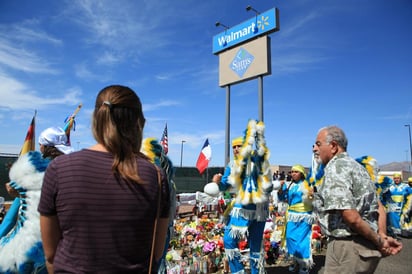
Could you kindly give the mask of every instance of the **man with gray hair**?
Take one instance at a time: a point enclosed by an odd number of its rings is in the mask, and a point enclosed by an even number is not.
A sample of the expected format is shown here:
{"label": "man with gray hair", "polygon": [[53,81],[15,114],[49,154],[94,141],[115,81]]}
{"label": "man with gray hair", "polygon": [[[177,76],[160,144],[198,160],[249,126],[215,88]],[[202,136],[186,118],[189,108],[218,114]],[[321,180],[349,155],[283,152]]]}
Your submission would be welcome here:
{"label": "man with gray hair", "polygon": [[394,255],[400,252],[403,245],[395,239],[386,235],[386,217],[384,209],[378,198],[374,184],[365,168],[349,156],[347,152],[348,141],[343,130],[336,126],[329,126],[320,129],[313,147],[313,152],[318,162],[324,165],[324,174],[323,183],[318,187],[314,197],[313,205],[323,232],[328,238],[328,243],[325,264],[325,273],[371,273],[375,271],[382,256]]}

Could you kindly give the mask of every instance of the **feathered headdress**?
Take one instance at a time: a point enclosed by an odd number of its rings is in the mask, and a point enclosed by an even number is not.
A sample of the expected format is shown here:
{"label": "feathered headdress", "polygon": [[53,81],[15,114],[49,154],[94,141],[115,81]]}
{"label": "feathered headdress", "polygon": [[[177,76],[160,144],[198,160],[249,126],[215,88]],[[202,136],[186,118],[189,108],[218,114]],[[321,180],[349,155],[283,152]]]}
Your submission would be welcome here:
{"label": "feathered headdress", "polygon": [[40,227],[39,221],[40,217],[37,208],[40,197],[40,192],[44,176],[44,172],[49,164],[49,160],[42,157],[41,153],[37,151],[32,151],[20,156],[10,169],[9,176],[11,181],[10,185],[19,192],[20,198],[20,205],[16,224],[8,234],[0,239],[0,273],[36,273],[39,269],[44,268],[44,254],[41,242]]}
{"label": "feathered headdress", "polygon": [[354,159],[363,166],[367,171],[370,176],[371,180],[375,183],[376,183],[378,179],[378,175],[379,169],[376,159],[370,156],[364,156]]}
{"label": "feathered headdress", "polygon": [[165,153],[163,149],[163,147],[158,141],[156,138],[145,138],[143,141],[141,152],[148,157],[150,161],[159,167],[160,167],[164,170],[169,181],[173,179],[174,173],[173,164],[169,158]]}
{"label": "feathered headdress", "polygon": [[316,159],[314,154],[312,154],[312,165],[309,171],[307,178],[307,180],[310,186],[312,186],[317,187],[321,185],[323,181],[324,171],[324,165],[320,163],[318,163],[317,159]]}
{"label": "feathered headdress", "polygon": [[239,155],[234,161],[229,178],[229,182],[239,191],[235,201],[245,205],[262,203],[267,201],[267,195],[272,189],[271,173],[269,159],[270,153],[268,148],[267,148],[264,136],[264,123],[261,121],[249,120],[247,128],[245,131],[243,142]]}

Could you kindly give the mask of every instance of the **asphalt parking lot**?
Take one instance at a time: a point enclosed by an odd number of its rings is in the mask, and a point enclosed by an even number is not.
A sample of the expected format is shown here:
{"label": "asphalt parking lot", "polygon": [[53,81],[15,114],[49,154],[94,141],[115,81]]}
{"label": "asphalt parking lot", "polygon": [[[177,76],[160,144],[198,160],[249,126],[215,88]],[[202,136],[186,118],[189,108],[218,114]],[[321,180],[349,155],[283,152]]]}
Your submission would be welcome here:
{"label": "asphalt parking lot", "polygon": [[[412,273],[412,238],[400,238],[403,244],[403,249],[398,255],[386,257],[381,260],[375,274],[385,274],[389,273],[394,274],[406,274]],[[322,273],[322,268],[324,264],[325,259],[324,255],[314,255],[315,266],[310,273]],[[266,268],[267,274],[276,274],[289,273],[287,265],[280,265]]]}

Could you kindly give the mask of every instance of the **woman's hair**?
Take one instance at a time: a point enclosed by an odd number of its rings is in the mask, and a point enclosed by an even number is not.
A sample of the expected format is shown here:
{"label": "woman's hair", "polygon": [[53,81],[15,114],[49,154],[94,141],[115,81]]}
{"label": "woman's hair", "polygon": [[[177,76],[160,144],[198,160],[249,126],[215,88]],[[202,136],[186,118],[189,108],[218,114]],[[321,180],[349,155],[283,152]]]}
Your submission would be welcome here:
{"label": "woman's hair", "polygon": [[43,149],[43,158],[46,158],[53,159],[61,155],[64,155],[64,153],[58,150],[56,147],[52,146],[44,146]]}
{"label": "woman's hair", "polygon": [[53,159],[61,155],[68,154],[74,151],[70,144],[69,139],[65,132],[62,128],[56,127],[49,127],[42,131],[40,135],[38,140],[40,145],[43,146],[43,157]]}
{"label": "woman's hair", "polygon": [[112,170],[114,174],[129,181],[140,182],[137,170],[136,155],[144,157],[140,150],[141,149],[145,119],[143,114],[141,101],[134,91],[128,87],[117,85],[112,85],[104,88],[100,91],[96,99],[95,108],[93,115],[92,129],[94,137],[99,144],[101,144],[113,155],[114,159],[112,166]]}

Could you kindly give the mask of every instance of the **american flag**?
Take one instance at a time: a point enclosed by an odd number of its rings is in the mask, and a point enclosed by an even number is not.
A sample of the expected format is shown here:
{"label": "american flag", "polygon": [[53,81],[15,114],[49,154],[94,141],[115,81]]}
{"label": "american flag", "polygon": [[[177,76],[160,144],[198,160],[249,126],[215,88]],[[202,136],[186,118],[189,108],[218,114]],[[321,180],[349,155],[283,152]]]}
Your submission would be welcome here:
{"label": "american flag", "polygon": [[169,153],[168,152],[168,138],[167,123],[166,123],[160,143],[162,146],[165,154]]}

